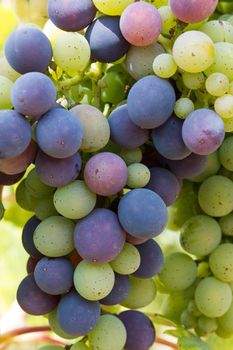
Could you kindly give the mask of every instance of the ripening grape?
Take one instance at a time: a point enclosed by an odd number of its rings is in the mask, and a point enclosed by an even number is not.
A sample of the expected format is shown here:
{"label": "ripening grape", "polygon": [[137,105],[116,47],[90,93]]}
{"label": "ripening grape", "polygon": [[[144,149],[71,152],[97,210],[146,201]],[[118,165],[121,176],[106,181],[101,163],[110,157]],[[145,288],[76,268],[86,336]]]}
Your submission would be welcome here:
{"label": "ripening grape", "polygon": [[134,2],[134,0],[121,0],[117,1],[113,0],[93,0],[94,4],[98,10],[104,14],[112,16],[118,16],[122,14],[126,7]]}
{"label": "ripening grape", "polygon": [[176,19],[173,12],[172,11],[170,6],[161,6],[158,10],[162,20],[162,33],[165,33],[169,32],[170,29],[176,26]]}
{"label": "ripening grape", "polygon": [[207,91],[213,96],[215,96],[219,97],[224,95],[224,94],[228,92],[229,88],[229,80],[226,75],[225,75],[221,73],[214,73],[210,75],[209,76],[206,80],[205,85]]}
{"label": "ripening grape", "polygon": [[110,306],[118,304],[124,299],[128,296],[130,288],[130,283],[129,276],[120,274],[114,273],[115,277],[114,285],[110,293],[104,298],[100,300],[100,304]]}
{"label": "ripening grape", "polygon": [[175,74],[177,70],[177,66],[174,60],[172,55],[165,53],[163,54],[161,54],[156,57],[153,62],[153,70],[156,75],[162,78],[169,78]]}
{"label": "ripening grape", "polygon": [[229,236],[233,236],[233,213],[231,213],[227,215],[220,218],[219,223],[220,226],[224,235]]}
{"label": "ripening grape", "polygon": [[215,54],[214,59],[212,63],[209,68],[204,72],[207,76],[213,73],[218,72],[216,73],[221,73],[227,76],[230,81],[233,80],[233,59],[232,61],[233,53],[233,44],[231,43],[224,42],[214,43],[214,48]]}
{"label": "ripening grape", "polygon": [[[24,180],[20,182],[16,189],[16,194],[15,192],[16,200],[17,204],[22,208],[28,211],[34,211],[37,200],[36,198],[29,194],[27,189],[25,185],[25,178]],[[24,173],[13,175],[8,175],[1,173],[0,173],[2,178],[1,181],[2,183],[3,181],[3,185],[8,185],[13,184],[17,182],[23,177],[25,172],[22,172]]]}
{"label": "ripening grape", "polygon": [[10,96],[11,96],[11,90],[13,86],[13,84],[11,80],[5,77],[0,75],[0,109],[10,109],[12,108],[12,104]]}
{"label": "ripening grape", "polygon": [[200,72],[201,73],[192,73],[184,72],[182,75],[183,82],[185,86],[189,89],[193,90],[197,90],[202,88],[204,84],[205,80],[204,74]]}
{"label": "ripening grape", "polygon": [[65,34],[65,32],[57,27],[51,20],[50,18],[45,24],[45,25],[43,29],[44,34],[45,34],[50,41],[50,42],[53,48],[55,43],[55,42],[61,35]]}
{"label": "ripening grape", "polygon": [[219,150],[219,158],[221,165],[223,165],[225,169],[230,170],[228,171],[233,171],[233,138],[232,136],[230,137],[225,139],[221,146]]}
{"label": "ripening grape", "polygon": [[195,73],[202,72],[213,64],[215,57],[215,52],[214,45],[212,41],[206,34],[196,31],[189,31],[180,35],[176,40],[173,47],[173,56],[176,63],[180,68],[187,72],[191,73]]}
{"label": "ripening grape", "polygon": [[181,119],[185,119],[190,113],[194,111],[194,105],[193,101],[189,98],[185,97],[181,97],[181,98],[177,100],[174,107],[174,111],[175,115]]}
{"label": "ripening grape", "polygon": [[34,168],[30,170],[30,171],[27,175],[25,182],[26,187],[29,194],[36,198],[43,198],[53,194],[54,192],[54,188],[48,186],[42,182],[41,181],[37,173],[36,168]]}
{"label": "ripening grape", "polygon": [[150,171],[148,167],[143,164],[139,163],[134,163],[128,166],[128,173],[127,186],[131,188],[138,188],[145,187],[148,183],[150,179]]}
{"label": "ripening grape", "polygon": [[211,254],[209,258],[209,265],[211,270],[215,277],[225,282],[232,282],[233,280],[233,244],[231,243],[224,243],[220,245],[211,253]]}
{"label": "ripening grape", "polygon": [[54,205],[53,200],[53,196],[49,196],[40,199],[39,198],[35,205],[34,212],[35,210],[35,214],[41,221],[46,219],[46,218],[51,216],[58,215],[58,213]]}
{"label": "ripening grape", "polygon": [[110,262],[110,264],[114,271],[120,274],[124,275],[128,275],[134,273],[139,268],[141,260],[140,255],[137,249],[134,245],[127,243],[125,243],[124,247],[116,258]]}
{"label": "ripening grape", "polygon": [[129,165],[133,163],[140,163],[142,159],[142,152],[140,148],[130,149],[126,149],[122,148],[119,153],[120,157],[124,160],[127,165]]}
{"label": "ripening grape", "polygon": [[183,22],[188,23],[194,23],[199,22],[209,17],[214,11],[217,5],[218,1],[216,0],[211,0],[207,1],[199,0],[192,1],[187,4],[187,0],[170,0],[170,5],[173,12],[178,19]]}
{"label": "ripening grape", "polygon": [[233,27],[229,22],[222,20],[212,20],[203,24],[199,29],[199,31],[203,32],[209,36],[213,41],[214,42],[226,42],[233,43]]}

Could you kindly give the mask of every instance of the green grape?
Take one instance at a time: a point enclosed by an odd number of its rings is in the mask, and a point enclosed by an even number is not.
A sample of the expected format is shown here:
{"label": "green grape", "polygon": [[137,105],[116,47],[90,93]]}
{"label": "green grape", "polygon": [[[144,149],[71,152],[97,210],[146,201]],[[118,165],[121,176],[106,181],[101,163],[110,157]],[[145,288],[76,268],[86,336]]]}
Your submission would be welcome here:
{"label": "green grape", "polygon": [[211,74],[216,72],[221,73],[227,76],[230,81],[233,80],[233,59],[232,61],[233,53],[233,44],[224,42],[214,43],[215,53],[214,61],[213,63],[205,72],[207,76],[211,75]]}
{"label": "green grape", "polygon": [[208,156],[208,161],[206,167],[201,174],[195,177],[191,178],[191,181],[194,182],[202,182],[207,178],[211,176],[216,174],[219,170],[220,169],[220,165],[218,153],[217,151],[209,155]]}
{"label": "green grape", "polygon": [[129,165],[133,163],[140,163],[142,159],[142,152],[140,148],[130,149],[124,149],[122,148],[119,153],[119,156],[124,160],[127,165]]}
{"label": "green grape", "polygon": [[203,278],[209,276],[211,273],[209,267],[209,265],[207,261],[201,261],[200,263],[199,261],[198,268],[198,272],[197,270],[198,277]]}
{"label": "green grape", "polygon": [[233,244],[231,243],[224,243],[220,245],[211,253],[211,254],[209,258],[209,265],[211,270],[215,277],[225,282],[232,282],[233,280]]}
{"label": "green grape", "polygon": [[222,96],[229,91],[229,80],[227,76],[221,73],[212,73],[206,80],[205,85],[207,92],[213,96],[221,97]]}
{"label": "green grape", "polygon": [[153,62],[153,70],[156,75],[162,78],[169,78],[175,74],[177,70],[177,66],[174,60],[172,55],[166,53],[162,53],[155,58]]}
{"label": "green grape", "polygon": [[82,341],[80,341],[76,343],[71,346],[70,350],[86,350],[91,349]]}
{"label": "green grape", "polygon": [[156,295],[157,291],[155,283],[153,279],[141,279],[130,276],[130,291],[126,299],[124,299],[121,303],[121,305],[131,309],[138,309],[146,306],[150,304],[154,299]]}
{"label": "green grape", "polygon": [[220,162],[224,168],[230,171],[233,171],[233,136],[226,138],[222,144],[219,150],[219,158]]}
{"label": "green grape", "polygon": [[225,130],[226,133],[233,132],[233,118],[228,118],[226,119],[222,118],[223,122],[224,122],[224,126]]}
{"label": "green grape", "polygon": [[216,318],[211,318],[204,316],[206,315],[201,315],[198,320],[198,327],[202,332],[206,334],[211,333],[217,330],[218,326],[218,322],[217,322]]}
{"label": "green grape", "polygon": [[158,8],[162,7],[160,6],[164,6],[168,5],[169,0],[153,0],[152,2],[152,6],[153,5]]}
{"label": "green grape", "polygon": [[89,62],[90,58],[90,47],[88,42],[85,37],[78,33],[67,32],[59,37],[55,42],[53,50],[53,55],[55,63],[62,69],[67,72],[71,75],[75,75],[79,72],[84,70]]}
{"label": "green grape", "polygon": [[1,201],[0,202],[0,219],[1,221],[4,216],[4,214],[5,210],[3,205]]}
{"label": "green grape", "polygon": [[198,309],[196,305],[194,300],[191,300],[188,304],[188,308],[187,308],[189,313],[194,316],[197,317],[201,316],[201,312]]}
{"label": "green grape", "polygon": [[77,266],[74,273],[74,285],[79,294],[88,300],[94,301],[102,299],[108,295],[111,291],[114,285],[115,278],[114,273],[109,263],[99,264],[93,264],[87,261],[83,260]]}
{"label": "green grape", "polygon": [[176,19],[170,7],[171,6],[161,6],[158,11],[159,11],[160,15],[162,19],[162,33],[168,33],[170,29],[176,26]]}
{"label": "green grape", "polygon": [[0,58],[0,75],[5,77],[9,79],[9,80],[13,82],[20,77],[20,74],[13,69],[9,64],[5,57],[5,56],[1,57]]}
{"label": "green grape", "polygon": [[222,96],[217,98],[214,105],[215,112],[219,114],[219,116],[225,119],[232,118],[233,118],[233,95],[229,94],[226,94]]}
{"label": "green grape", "polygon": [[207,22],[202,26],[199,29],[199,31],[203,32],[209,36],[213,41],[214,42],[226,42],[233,43],[233,27],[229,22],[222,20],[213,20]]}
{"label": "green grape", "polygon": [[196,289],[195,294],[195,302],[199,310],[206,316],[212,318],[219,317],[223,315],[227,312],[230,307],[232,300],[232,294],[230,286],[226,283],[219,280],[213,277],[206,277],[199,283]]}
{"label": "green grape", "polygon": [[54,205],[53,200],[53,196],[49,196],[38,200],[34,208],[35,214],[39,220],[43,221],[44,220],[48,217],[56,215],[58,215],[58,213]]}
{"label": "green grape", "polygon": [[11,88],[12,90],[13,85],[12,81],[7,78],[8,77],[2,76],[0,74],[0,109],[11,109],[12,107],[11,96]]}
{"label": "green grape", "polygon": [[216,175],[210,177],[204,181],[201,185],[199,189],[198,197],[199,203],[202,209],[206,214],[211,216],[218,217],[224,216],[230,213],[233,209],[233,184],[231,180],[226,177],[220,175]]}
{"label": "green grape", "polygon": [[232,180],[231,178],[232,172],[228,170],[222,166],[221,166],[218,172],[218,175],[221,175],[228,178]]}
{"label": "green grape", "polygon": [[203,73],[192,73],[184,72],[182,75],[183,82],[185,86],[189,89],[194,90],[201,89],[203,86],[205,81],[205,77],[204,77]]}
{"label": "green grape", "polygon": [[214,61],[215,55],[214,45],[211,39],[204,33],[193,30],[194,31],[189,31],[182,34],[177,38],[173,46],[173,56],[177,66],[187,72],[192,73],[198,73],[203,71],[212,65]]}
{"label": "green grape", "polygon": [[41,1],[35,0],[18,0],[14,2],[14,8],[15,12],[20,19],[21,21],[29,23],[30,22],[34,23],[41,27],[44,25],[48,17],[48,4],[47,0],[39,0]]}
{"label": "green grape", "polygon": [[57,211],[62,215],[70,219],[80,219],[86,216],[94,209],[96,202],[96,194],[95,194],[89,190],[84,181],[78,180],[67,185],[57,189],[54,195],[54,205]]}
{"label": "green grape", "polygon": [[233,332],[233,302],[230,307],[226,313],[223,316],[219,317],[218,321],[220,326],[224,331],[229,332]]}
{"label": "green grape", "polygon": [[98,10],[104,14],[112,16],[118,16],[122,14],[122,13],[126,7],[134,2],[134,0],[117,0],[119,1],[111,0],[93,0],[94,4]]}
{"label": "green grape", "polygon": [[166,257],[163,267],[159,275],[160,280],[165,286],[168,290],[173,291],[178,291],[183,290],[191,286],[194,282],[197,276],[197,267],[195,263],[192,258],[187,255],[183,253],[172,253]]}
{"label": "green grape", "polygon": [[181,119],[186,119],[186,118],[190,113],[194,111],[194,104],[191,99],[190,99],[186,97],[180,97],[176,102],[174,107],[174,111],[175,115]]}
{"label": "green grape", "polygon": [[36,204],[38,200],[29,193],[27,188],[25,184],[25,178],[24,180],[20,182],[16,189],[16,194],[15,192],[16,200],[17,204],[22,208],[28,211],[34,211]]}
{"label": "green grape", "polygon": [[181,229],[180,242],[184,250],[191,254],[199,256],[203,256],[208,255],[220,244],[221,240],[221,228],[216,220],[206,215],[196,215],[187,220]]}
{"label": "green grape", "polygon": [[46,185],[45,184],[41,182],[40,178],[38,176],[35,168],[33,168],[27,175],[25,182],[25,185],[30,195],[34,196],[36,198],[42,198],[47,196],[53,194],[54,190],[54,188]]}
{"label": "green grape", "polygon": [[225,339],[230,338],[232,337],[233,333],[233,331],[231,331],[229,332],[222,328],[220,324],[219,325],[217,331],[216,329],[216,334],[220,337]]}
{"label": "green grape", "polygon": [[128,175],[127,186],[131,188],[140,188],[145,187],[148,183],[150,179],[150,171],[148,167],[143,164],[139,163],[134,163],[128,166]]}
{"label": "green grape", "polygon": [[74,248],[73,238],[73,234],[75,225],[71,220],[58,216],[53,216],[46,219],[38,225],[34,233],[34,237],[33,237],[36,248],[44,255],[50,257],[59,257],[64,256],[72,252]]}
{"label": "green grape", "polygon": [[126,342],[126,338],[127,336],[125,327],[121,320],[117,317],[113,315],[106,314],[101,316],[99,321],[94,329],[88,334],[88,338],[90,343],[91,348],[94,350],[122,350]]}
{"label": "green grape", "polygon": [[220,217],[219,224],[224,235],[231,236],[233,236],[233,213],[231,213],[227,215],[221,218]]}
{"label": "green grape", "polygon": [[114,271],[120,274],[125,275],[131,274],[133,273],[139,268],[141,260],[139,252],[137,248],[133,245],[129,243],[125,243],[125,244],[122,250],[118,256],[113,260],[110,263]]}
{"label": "green grape", "polygon": [[64,347],[63,347],[56,345],[45,345],[47,346],[43,346],[38,349],[41,350],[62,350],[60,349],[64,350]]}
{"label": "green grape", "polygon": [[62,30],[53,24],[53,23],[49,18],[48,20],[45,24],[43,30],[44,33],[50,41],[52,46],[53,47],[56,41],[61,35],[65,34],[65,31]]}
{"label": "green grape", "polygon": [[48,321],[51,328],[54,333],[60,337],[66,339],[73,339],[74,337],[64,332],[60,327],[57,316],[57,308],[48,314]]}
{"label": "green grape", "polygon": [[229,86],[228,93],[232,95],[233,95],[233,82],[232,80],[229,84]]}
{"label": "green grape", "polygon": [[124,76],[122,74],[115,72],[107,72],[103,77],[98,83],[101,88],[101,98],[102,102],[107,103],[117,104],[124,100],[126,96],[126,92],[125,88],[126,84],[126,80]]}
{"label": "green grape", "polygon": [[181,315],[181,323],[184,327],[188,329],[195,328],[197,324],[197,318],[191,314],[190,314],[188,310],[184,310]]}

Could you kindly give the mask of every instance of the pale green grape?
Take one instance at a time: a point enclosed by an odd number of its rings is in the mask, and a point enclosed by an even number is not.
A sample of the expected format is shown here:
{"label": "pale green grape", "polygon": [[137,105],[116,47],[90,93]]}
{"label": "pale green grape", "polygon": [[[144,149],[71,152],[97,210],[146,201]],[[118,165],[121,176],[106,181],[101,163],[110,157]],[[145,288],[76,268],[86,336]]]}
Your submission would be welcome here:
{"label": "pale green grape", "polygon": [[202,332],[206,334],[211,333],[217,330],[218,326],[218,322],[217,322],[216,318],[211,318],[204,316],[206,315],[201,315],[198,320],[198,327]]}
{"label": "pale green grape", "polygon": [[214,44],[215,54],[213,64],[204,72],[208,75],[207,76],[211,74],[216,72],[221,73],[227,76],[230,81],[233,80],[233,45],[232,43],[220,42],[221,43],[216,43]]}
{"label": "pale green grape", "polygon": [[197,271],[198,277],[203,278],[209,276],[211,272],[210,273],[209,265],[207,261],[201,261],[198,265],[198,273]]}
{"label": "pale green grape", "polygon": [[195,177],[191,178],[191,181],[194,182],[202,182],[207,178],[211,176],[216,174],[220,168],[220,163],[218,153],[217,151],[209,155],[208,156],[208,161],[206,167],[201,174]]}
{"label": "pale green grape", "polygon": [[233,171],[233,136],[226,138],[222,144],[219,150],[219,158],[220,162],[224,167],[225,168],[230,171]]}
{"label": "pale green grape", "polygon": [[78,72],[83,71],[86,67],[89,62],[90,58],[90,47],[88,42],[85,37],[78,33],[67,32],[59,37],[55,42],[53,50],[53,55],[55,63],[62,69],[72,75],[74,75]]}
{"label": "pale green grape", "polygon": [[17,15],[20,19],[20,20],[25,22],[27,23],[31,22],[36,24],[42,28],[44,24],[47,19],[48,15],[48,1],[46,0],[39,0],[41,1],[35,0],[18,0],[13,3],[15,3],[14,8]]}
{"label": "pale green grape", "polygon": [[214,277],[206,277],[199,283],[196,289],[195,294],[195,302],[199,310],[206,316],[212,318],[219,317],[223,315],[227,312],[230,307],[232,300],[232,294],[230,286],[227,283],[220,281]]}
{"label": "pale green grape", "polygon": [[168,290],[173,291],[178,291],[183,290],[191,286],[194,282],[197,276],[197,267],[195,263],[192,258],[187,255],[183,253],[175,253],[168,255],[165,259],[164,265],[159,275],[160,280],[165,286]]}
{"label": "pale green grape", "polygon": [[191,73],[195,73],[202,72],[213,64],[215,55],[214,45],[211,39],[204,33],[192,30],[184,33],[179,36],[176,40],[173,47],[173,56],[176,63],[180,68],[187,72]]}
{"label": "pale green grape", "polygon": [[228,132],[233,132],[233,118],[228,118],[226,119],[222,118],[223,122],[224,122],[224,126],[225,132],[230,133]]}
{"label": "pale green grape", "polygon": [[113,0],[93,0],[94,4],[99,11],[107,15],[114,16],[121,15],[125,8],[129,5],[135,2],[133,1],[135,0],[117,0],[119,1]]}
{"label": "pale green grape", "polygon": [[196,74],[184,72],[182,75],[183,82],[185,86],[189,89],[194,90],[201,89],[203,86],[205,81],[205,77],[204,77],[203,73],[194,73]]}
{"label": "pale green grape", "polygon": [[194,300],[191,300],[188,304],[188,308],[187,308],[189,313],[194,316],[197,317],[201,316],[201,312],[198,309],[196,305]]}
{"label": "pale green grape", "polygon": [[60,349],[64,350],[64,348],[60,346],[56,345],[45,345],[47,346],[43,346],[38,349],[41,350],[62,350]]}
{"label": "pale green grape", "polygon": [[229,84],[229,86],[228,93],[232,95],[233,95],[233,82],[232,80]]}
{"label": "pale green grape", "polygon": [[226,94],[222,96],[217,98],[214,105],[214,110],[215,108],[216,113],[218,113],[220,117],[225,118],[223,119],[233,118],[233,95],[229,94]]}
{"label": "pale green grape", "polygon": [[58,213],[54,205],[53,200],[53,196],[49,196],[47,197],[43,197],[43,198],[38,200],[36,204],[34,209],[36,217],[42,221],[48,217],[56,215],[58,215]]}
{"label": "pale green grape", "polygon": [[176,19],[170,7],[171,6],[161,6],[158,11],[159,11],[160,15],[162,19],[162,32],[164,33],[168,33],[170,29],[176,26]]}
{"label": "pale green grape", "polygon": [[80,219],[84,217],[90,213],[94,209],[96,202],[96,194],[95,194],[89,190],[84,181],[77,180],[67,185],[57,189],[54,195],[54,205],[56,209],[59,213],[65,217],[72,219]]}
{"label": "pale green grape", "polygon": [[213,96],[217,96],[218,97],[222,96],[229,91],[229,80],[227,76],[221,73],[212,73],[206,80],[205,85],[207,92]]}
{"label": "pale green grape", "polygon": [[230,307],[226,313],[218,319],[220,327],[225,331],[229,332],[233,332],[233,302]]}
{"label": "pale green grape", "polygon": [[220,217],[219,223],[222,230],[223,234],[229,236],[233,236],[233,213],[231,213],[227,215],[221,218]]}
{"label": "pale green grape", "polygon": [[184,310],[181,315],[181,324],[186,328],[188,329],[195,328],[197,324],[197,318],[188,312],[188,310]]}
{"label": "pale green grape", "polygon": [[138,188],[145,187],[148,183],[150,179],[150,171],[148,167],[143,164],[139,163],[134,163],[128,166],[128,175],[127,186],[131,188]]}
{"label": "pale green grape", "polygon": [[217,278],[225,282],[232,282],[233,280],[233,244],[231,243],[224,243],[220,245],[211,253],[211,254],[209,258],[209,265],[212,272]]}
{"label": "pale green grape", "polygon": [[233,333],[233,331],[229,331],[229,332],[222,328],[223,327],[219,324],[217,331],[216,329],[216,334],[220,337],[225,339],[230,338],[232,337]]}
{"label": "pale green grape", "polygon": [[120,274],[125,275],[131,274],[133,273],[139,268],[141,260],[139,252],[137,248],[133,245],[129,243],[125,243],[125,244],[122,250],[118,256],[112,261],[110,263],[114,271]]}
{"label": "pale green grape", "polygon": [[194,111],[194,104],[191,99],[190,99],[186,97],[181,97],[181,98],[177,100],[174,107],[174,111],[175,115],[181,119],[186,119],[186,118],[190,113]]}
{"label": "pale green grape", "polygon": [[94,301],[102,299],[108,295],[111,291],[114,285],[115,278],[114,273],[111,267],[108,263],[100,264],[93,264],[87,261],[83,260],[77,266],[74,273],[74,285],[79,294],[88,300]]}
{"label": "pale green grape", "polygon": [[20,77],[20,74],[13,69],[9,64],[5,57],[5,56],[1,57],[0,58],[0,75],[5,77],[9,79],[9,80],[13,82]]}
{"label": "pale green grape", "polygon": [[4,76],[0,76],[0,109],[11,109],[13,105],[12,106],[11,97],[11,90],[13,86],[13,84],[11,80]]}
{"label": "pale green grape", "polygon": [[130,290],[128,295],[127,298],[122,301],[121,304],[122,305],[128,308],[133,309],[138,309],[146,306],[150,304],[154,299],[156,295],[157,291],[155,283],[153,279],[141,279],[130,276]]}
{"label": "pale green grape", "polygon": [[53,332],[62,338],[67,339],[73,339],[73,336],[70,335],[64,332],[60,327],[57,316],[57,308],[48,314],[48,321],[51,328]]}
{"label": "pale green grape", "polygon": [[87,350],[91,349],[82,341],[80,341],[72,345],[73,346],[69,349],[72,350]]}
{"label": "pale green grape", "polygon": [[44,33],[50,41],[52,46],[53,47],[56,41],[61,35],[65,34],[65,31],[62,30],[53,24],[53,23],[49,18],[48,20],[45,24],[43,30]]}
{"label": "pale green grape", "polygon": [[230,213],[233,209],[233,184],[231,180],[223,176],[219,175],[215,175],[208,178],[202,183],[199,189],[198,197],[199,203],[203,211],[208,215],[218,217],[224,216]]}
{"label": "pale green grape", "polygon": [[161,54],[156,57],[153,62],[153,70],[156,75],[162,78],[169,78],[175,74],[177,70],[177,66],[174,60],[172,55],[165,53],[163,54]]}
{"label": "pale green grape", "polygon": [[199,256],[203,256],[208,255],[220,244],[221,240],[221,228],[216,220],[206,215],[196,215],[187,220],[181,229],[180,242],[184,250],[191,254]]}
{"label": "pale green grape", "polygon": [[123,147],[120,151],[119,156],[124,160],[127,165],[129,165],[133,163],[140,163],[142,159],[142,152],[140,148],[130,149],[123,149]]}
{"label": "pale green grape", "polygon": [[214,42],[226,42],[233,43],[233,27],[229,22],[221,20],[213,20],[207,22],[202,26],[199,29],[199,31],[203,32],[209,36],[213,41]]}
{"label": "pale green grape", "polygon": [[116,316],[107,314],[100,316],[100,319],[95,328],[88,334],[88,338],[92,349],[95,350],[122,350],[126,342],[126,338],[127,336],[125,327],[121,320]]}
{"label": "pale green grape", "polygon": [[34,233],[33,237],[36,248],[44,255],[50,257],[59,257],[64,256],[72,252],[74,248],[73,238],[73,234],[75,225],[71,220],[58,216],[53,216],[46,219],[38,225]]}
{"label": "pale green grape", "polygon": [[25,182],[26,187],[30,195],[34,196],[36,198],[42,198],[47,196],[54,193],[54,188],[46,185],[45,184],[41,182],[40,178],[38,176],[35,168],[33,168],[27,175]]}

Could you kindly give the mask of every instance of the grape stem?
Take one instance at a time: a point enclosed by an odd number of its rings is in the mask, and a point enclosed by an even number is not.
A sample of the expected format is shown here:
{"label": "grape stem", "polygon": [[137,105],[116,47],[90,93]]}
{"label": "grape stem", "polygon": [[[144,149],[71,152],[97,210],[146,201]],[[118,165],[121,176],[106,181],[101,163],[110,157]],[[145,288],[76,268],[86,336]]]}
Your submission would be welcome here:
{"label": "grape stem", "polygon": [[38,327],[25,327],[13,330],[5,333],[5,334],[0,335],[0,343],[6,342],[15,337],[21,335],[30,333],[43,332],[51,331],[51,327],[49,326],[40,326]]}
{"label": "grape stem", "polygon": [[175,350],[178,350],[178,345],[176,344],[161,338],[157,337],[155,343],[162,345],[167,346]]}
{"label": "grape stem", "polygon": [[72,78],[68,79],[67,80],[58,82],[58,85],[59,89],[64,90],[69,90],[70,88],[71,87],[78,84],[83,78],[83,73],[82,75],[81,73],[77,75]]}

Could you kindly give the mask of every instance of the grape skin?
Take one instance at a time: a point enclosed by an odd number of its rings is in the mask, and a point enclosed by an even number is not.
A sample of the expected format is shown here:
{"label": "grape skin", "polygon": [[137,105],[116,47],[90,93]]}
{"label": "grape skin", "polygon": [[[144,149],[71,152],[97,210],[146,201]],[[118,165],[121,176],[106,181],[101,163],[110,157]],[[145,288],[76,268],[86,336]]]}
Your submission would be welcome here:
{"label": "grape skin", "polygon": [[25,224],[23,228],[22,235],[22,243],[25,250],[31,257],[36,258],[40,258],[43,256],[36,248],[33,239],[33,237],[35,230],[40,223],[41,222],[36,216],[32,216]]}
{"label": "grape skin", "polygon": [[100,300],[100,303],[104,305],[114,305],[118,304],[124,299],[128,296],[130,288],[130,284],[129,277],[126,275],[122,275],[115,273],[115,280],[113,288],[109,294],[104,298]]}

